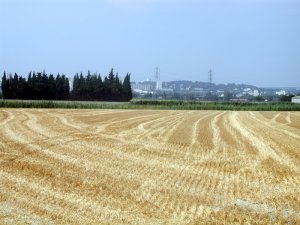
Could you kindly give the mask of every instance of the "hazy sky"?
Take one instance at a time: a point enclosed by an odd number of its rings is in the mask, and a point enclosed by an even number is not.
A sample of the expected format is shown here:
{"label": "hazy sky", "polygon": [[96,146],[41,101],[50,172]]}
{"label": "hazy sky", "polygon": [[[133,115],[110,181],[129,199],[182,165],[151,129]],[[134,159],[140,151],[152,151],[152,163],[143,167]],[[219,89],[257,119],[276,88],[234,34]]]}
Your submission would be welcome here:
{"label": "hazy sky", "polygon": [[300,0],[294,0],[110,0],[0,0],[0,71],[15,72],[26,76],[30,70],[41,71],[45,69],[47,73],[64,73],[71,77],[77,72],[90,70],[106,76],[112,66],[122,77],[127,72],[131,72],[133,81],[140,81],[154,78],[154,69],[157,65],[161,71],[161,79],[165,81],[186,79],[191,80],[207,81],[209,68],[213,69],[213,81],[217,83],[226,83],[231,82],[253,84],[261,87],[278,86],[300,86]]}

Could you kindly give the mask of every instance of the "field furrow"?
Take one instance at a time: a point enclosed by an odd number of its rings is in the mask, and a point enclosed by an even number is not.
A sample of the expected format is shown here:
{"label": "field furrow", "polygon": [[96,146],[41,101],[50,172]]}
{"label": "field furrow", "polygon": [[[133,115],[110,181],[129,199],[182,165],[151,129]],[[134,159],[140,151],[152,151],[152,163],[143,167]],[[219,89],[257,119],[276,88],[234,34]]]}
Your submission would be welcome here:
{"label": "field furrow", "polygon": [[300,224],[300,112],[175,111],[129,110],[0,109],[0,224],[208,224]]}

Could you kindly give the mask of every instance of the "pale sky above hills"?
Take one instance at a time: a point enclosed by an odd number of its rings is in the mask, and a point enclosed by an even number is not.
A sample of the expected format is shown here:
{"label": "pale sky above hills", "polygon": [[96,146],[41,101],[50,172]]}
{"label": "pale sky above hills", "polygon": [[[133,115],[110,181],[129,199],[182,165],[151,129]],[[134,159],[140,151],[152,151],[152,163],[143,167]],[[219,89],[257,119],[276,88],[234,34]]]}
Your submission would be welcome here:
{"label": "pale sky above hills", "polygon": [[71,77],[77,72],[90,70],[106,76],[112,66],[121,76],[128,72],[132,73],[132,80],[139,81],[149,79],[154,79],[154,68],[159,65],[161,72],[161,79],[165,81],[176,80],[191,80],[208,81],[208,70],[212,68],[214,75],[214,83],[226,83],[231,82],[253,84],[261,87],[268,86],[300,86],[300,1],[296,0],[163,0],[105,0],[101,1],[93,0],[26,0],[0,0],[1,17],[0,22],[0,71],[15,72],[26,76],[30,70],[40,71],[45,69],[47,73],[64,73]]}

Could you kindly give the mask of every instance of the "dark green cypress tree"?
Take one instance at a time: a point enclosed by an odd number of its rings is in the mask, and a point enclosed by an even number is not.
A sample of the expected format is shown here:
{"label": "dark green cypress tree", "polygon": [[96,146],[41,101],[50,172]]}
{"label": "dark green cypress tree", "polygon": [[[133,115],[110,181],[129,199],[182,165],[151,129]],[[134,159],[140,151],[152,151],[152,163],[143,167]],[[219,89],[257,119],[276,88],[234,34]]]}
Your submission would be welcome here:
{"label": "dark green cypress tree", "polygon": [[17,98],[20,99],[27,99],[27,93],[28,85],[25,78],[24,78],[20,76],[18,81],[17,90]]}
{"label": "dark green cypress tree", "polygon": [[32,82],[32,72],[29,72],[27,80],[28,87],[26,93],[26,95],[28,99],[32,99],[33,97],[32,91],[33,87]]}
{"label": "dark green cypress tree", "polygon": [[50,74],[48,80],[48,99],[51,99],[52,100],[56,98],[56,86],[55,79],[53,74]]}
{"label": "dark green cypress tree", "polygon": [[63,84],[60,74],[58,73],[55,80],[56,88],[56,100],[61,100],[62,98],[62,94]]}
{"label": "dark green cypress tree", "polygon": [[79,84],[79,76],[77,72],[76,75],[74,77],[73,82],[72,97],[73,99],[77,99],[78,98]]}
{"label": "dark green cypress tree", "polygon": [[8,94],[8,84],[5,70],[2,77],[1,90],[2,88],[2,96],[5,100],[7,98]]}
{"label": "dark green cypress tree", "polygon": [[70,96],[70,92],[69,79],[63,74],[61,78],[62,80],[62,91],[61,96],[62,94],[62,99],[65,100],[69,98]]}
{"label": "dark green cypress tree", "polygon": [[92,89],[93,88],[92,85],[93,87],[92,82],[92,77],[90,72],[88,69],[88,73],[85,80],[85,95],[86,100],[91,100],[93,92]]}
{"label": "dark green cypress tree", "polygon": [[113,85],[112,86],[113,100],[117,101],[121,101],[122,99],[122,86],[119,79],[118,73],[117,73],[114,79]]}
{"label": "dark green cypress tree", "polygon": [[18,84],[19,78],[17,73],[15,73],[13,79],[11,79],[11,84],[10,82],[11,86],[11,98],[14,99],[18,99],[19,97],[17,94]]}
{"label": "dark green cypress tree", "polygon": [[6,80],[7,90],[7,99],[12,99],[12,88],[13,80],[11,74],[9,74]]}
{"label": "dark green cypress tree", "polygon": [[130,101],[132,98],[132,93],[130,81],[130,74],[127,73],[124,79],[123,86],[123,100],[126,101]]}
{"label": "dark green cypress tree", "polygon": [[91,94],[90,92],[91,98],[92,100],[96,100],[97,93],[96,92],[98,84],[96,83],[98,82],[97,78],[97,74],[93,74],[91,77]]}
{"label": "dark green cypress tree", "polygon": [[103,100],[110,100],[111,91],[110,90],[110,83],[108,78],[106,77],[104,78],[103,87]]}
{"label": "dark green cypress tree", "polygon": [[40,99],[43,98],[43,89],[42,78],[42,74],[43,73],[39,72],[37,74],[36,82],[37,80],[36,85],[36,99]]}
{"label": "dark green cypress tree", "polygon": [[32,81],[31,85],[32,84],[31,88],[32,94],[32,99],[38,99],[38,96],[37,98],[39,90],[38,89],[38,84],[37,77],[34,71],[32,77]]}
{"label": "dark green cypress tree", "polygon": [[50,99],[49,93],[50,89],[49,84],[49,79],[46,73],[44,72],[46,71],[43,71],[41,79],[41,96],[39,96],[43,99]]}
{"label": "dark green cypress tree", "polygon": [[111,88],[115,80],[115,76],[114,73],[113,68],[112,68],[108,76],[109,83],[110,87]]}
{"label": "dark green cypress tree", "polygon": [[79,89],[78,94],[79,100],[84,100],[85,98],[85,79],[81,71],[79,78]]}
{"label": "dark green cypress tree", "polygon": [[100,75],[100,73],[97,77],[97,83],[95,91],[95,96],[96,100],[103,100],[103,84],[102,79]]}

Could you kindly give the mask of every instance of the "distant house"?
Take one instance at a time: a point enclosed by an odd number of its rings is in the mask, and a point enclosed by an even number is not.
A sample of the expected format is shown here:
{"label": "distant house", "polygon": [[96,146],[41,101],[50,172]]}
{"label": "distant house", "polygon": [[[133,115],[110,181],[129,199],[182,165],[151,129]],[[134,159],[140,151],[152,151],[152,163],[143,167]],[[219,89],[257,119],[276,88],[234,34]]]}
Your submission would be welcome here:
{"label": "distant house", "polygon": [[281,91],[276,91],[275,94],[278,95],[286,95],[286,91],[284,90],[279,90]]}
{"label": "distant house", "polygon": [[296,96],[292,98],[292,102],[295,103],[300,103],[300,96]]}

